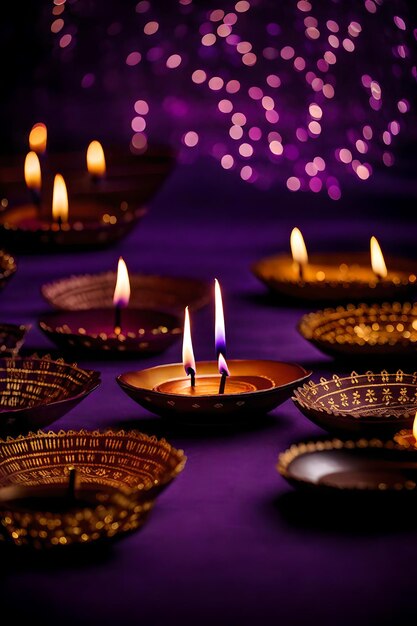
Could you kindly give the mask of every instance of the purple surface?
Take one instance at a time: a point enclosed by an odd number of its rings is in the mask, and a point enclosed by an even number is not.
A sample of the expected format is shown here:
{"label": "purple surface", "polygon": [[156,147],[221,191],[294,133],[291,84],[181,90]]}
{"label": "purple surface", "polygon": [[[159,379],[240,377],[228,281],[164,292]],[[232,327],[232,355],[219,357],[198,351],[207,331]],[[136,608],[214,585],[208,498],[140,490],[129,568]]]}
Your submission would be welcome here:
{"label": "purple surface", "polygon": [[[0,547],[3,611],[12,610],[15,617],[42,618],[43,623],[104,624],[218,624],[230,626],[249,624],[393,624],[416,617],[417,531],[413,507],[405,511],[362,504],[324,503],[296,495],[274,469],[278,454],[294,441],[323,434],[288,401],[266,419],[254,414],[252,426],[231,431],[199,433],[175,430],[134,403],[116,386],[115,375],[132,369],[132,361],[77,361],[82,365],[102,371],[102,386],[69,414],[54,424],[54,429],[125,427],[165,436],[189,456],[185,471],[161,497],[144,529],[110,546],[32,555]],[[415,258],[416,223],[407,219],[406,209],[412,202],[410,194],[393,196],[404,185],[384,179],[363,197],[352,192],[338,204],[285,192],[280,195],[262,193],[211,166],[209,162],[178,168],[153,203],[148,216],[127,239],[111,250],[73,255],[18,257],[18,273],[0,296],[2,321],[33,324],[24,352],[56,350],[36,327],[36,316],[48,308],[40,296],[41,284],[72,273],[112,270],[121,252],[131,270],[220,280],[223,290],[229,358],[269,358],[295,361],[313,369],[315,378],[331,370],[333,362],[302,340],[294,327],[304,308],[272,306],[264,296],[264,287],[250,274],[250,263],[272,252],[287,249],[290,230],[297,222],[312,249],[367,249],[370,234],[377,235],[386,253],[402,252]],[[197,361],[214,357],[213,307],[193,314],[193,339]],[[177,361],[182,357],[180,341],[161,356],[134,362],[138,368]]]}

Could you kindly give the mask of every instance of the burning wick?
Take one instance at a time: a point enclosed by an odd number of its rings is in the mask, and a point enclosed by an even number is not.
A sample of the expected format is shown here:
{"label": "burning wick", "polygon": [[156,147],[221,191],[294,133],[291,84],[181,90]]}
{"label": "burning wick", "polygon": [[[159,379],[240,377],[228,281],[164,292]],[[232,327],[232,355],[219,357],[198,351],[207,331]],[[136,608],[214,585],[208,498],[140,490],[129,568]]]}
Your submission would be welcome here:
{"label": "burning wick", "polygon": [[291,233],[290,240],[290,244],[292,256],[296,267],[298,272],[299,280],[304,280],[305,276],[305,270],[308,263],[308,256],[307,251],[302,233],[299,229],[295,227]]}
{"label": "burning wick", "polygon": [[97,182],[105,176],[106,172],[106,165],[104,153],[102,146],[99,141],[95,140],[88,145],[86,157],[87,163],[87,168],[90,175],[93,181]]}
{"label": "burning wick", "polygon": [[188,305],[185,309],[185,316],[184,327],[183,342],[182,355],[184,367],[187,376],[190,376],[191,386],[193,389],[195,386],[195,382],[196,368],[194,356],[193,349],[191,334],[189,311]]}
{"label": "burning wick", "polygon": [[114,331],[116,335],[120,335],[122,327],[121,318],[121,309],[128,307],[130,296],[130,282],[127,267],[122,257],[120,257],[118,262],[117,277],[113,300],[115,316],[114,325]]}
{"label": "burning wick", "polygon": [[372,236],[370,241],[371,261],[372,269],[378,280],[381,280],[387,277],[387,269],[383,255],[379,244],[376,238]]}
{"label": "burning wick", "polygon": [[54,179],[52,205],[52,214],[53,218],[58,224],[59,228],[61,228],[63,223],[68,221],[68,197],[66,185],[64,179],[61,174],[56,174]]}
{"label": "burning wick", "polygon": [[32,199],[34,203],[39,209],[40,205],[41,177],[41,171],[40,162],[38,156],[35,151],[30,151],[26,156],[24,166],[24,176],[26,184],[31,193]]}
{"label": "burning wick", "polygon": [[231,375],[230,374],[226,361],[222,354],[220,352],[218,359],[218,366],[221,377],[219,388],[219,394],[223,394],[225,392],[226,378]]}
{"label": "burning wick", "polygon": [[219,394],[223,394],[225,390],[226,378],[230,375],[225,358],[226,351],[225,328],[224,316],[221,291],[219,283],[217,279],[215,279],[215,341],[216,355],[218,359],[218,368],[221,375],[219,390]]}

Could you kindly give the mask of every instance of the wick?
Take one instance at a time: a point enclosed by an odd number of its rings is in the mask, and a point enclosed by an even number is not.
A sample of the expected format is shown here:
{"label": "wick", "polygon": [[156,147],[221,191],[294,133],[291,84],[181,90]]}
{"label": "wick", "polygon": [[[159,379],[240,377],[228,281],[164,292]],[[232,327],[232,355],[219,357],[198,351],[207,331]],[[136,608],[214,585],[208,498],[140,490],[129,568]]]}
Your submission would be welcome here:
{"label": "wick", "polygon": [[73,466],[69,466],[69,478],[67,492],[67,499],[70,501],[75,501],[76,499],[75,488],[76,484],[76,480],[77,474],[76,470]]}
{"label": "wick", "polygon": [[304,278],[305,268],[303,263],[298,262],[297,264],[298,266],[298,271],[299,279],[300,281],[304,281]]}
{"label": "wick", "polygon": [[195,386],[195,371],[193,368],[189,367],[187,370],[187,375],[191,376],[190,377],[191,387],[194,388]]}
{"label": "wick", "polygon": [[225,390],[226,380],[226,379],[228,375],[225,371],[221,374],[221,378],[219,388],[219,394],[223,394]]}
{"label": "wick", "polygon": [[116,304],[114,312],[115,313],[114,324],[114,332],[116,335],[120,335],[121,331],[121,307],[117,305]]}
{"label": "wick", "polygon": [[63,225],[62,219],[63,218],[59,215],[57,219],[57,221],[58,229],[61,230],[62,228],[62,223]]}

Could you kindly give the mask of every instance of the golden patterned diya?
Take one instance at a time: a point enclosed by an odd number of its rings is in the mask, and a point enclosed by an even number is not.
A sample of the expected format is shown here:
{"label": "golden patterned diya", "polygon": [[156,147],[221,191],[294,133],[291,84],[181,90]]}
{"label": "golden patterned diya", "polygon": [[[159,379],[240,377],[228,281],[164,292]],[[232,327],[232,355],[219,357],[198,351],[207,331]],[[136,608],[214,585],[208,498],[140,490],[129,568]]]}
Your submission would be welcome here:
{"label": "golden patterned diya", "polygon": [[308,418],[319,426],[331,432],[373,435],[380,437],[389,436],[401,429],[410,427],[417,407],[417,372],[408,374],[400,370],[393,372],[383,371],[379,373],[368,372],[360,374],[353,372],[348,376],[342,377],[335,375],[328,379],[322,377],[318,383],[311,381],[297,388],[292,399],[299,410]]}
{"label": "golden patterned diya", "polygon": [[143,525],[158,496],[185,467],[186,458],[183,452],[175,449],[166,441],[132,431],[104,432],[82,430],[54,433],[39,432],[0,441],[0,540],[19,546],[30,546],[36,549],[87,543],[103,539],[110,539],[138,529]]}
{"label": "golden patterned diya", "polygon": [[[155,275],[134,274],[130,273],[131,294],[130,301],[130,307],[147,307],[158,310],[183,310],[188,303],[191,309],[198,309],[207,304],[210,297],[210,288],[206,282],[195,279],[159,276]],[[111,271],[98,274],[90,274],[73,276],[65,278],[43,285],[41,291],[46,301],[56,309],[63,310],[79,310],[103,308],[114,308],[113,298],[117,275]]]}
{"label": "golden patterned diya", "polygon": [[[30,136],[31,150],[25,160],[19,159],[17,163],[6,162],[0,163],[0,241],[7,241],[12,249],[21,249],[27,252],[40,252],[46,248],[55,250],[64,249],[98,248],[111,244],[127,234],[146,212],[145,205],[170,172],[175,161],[170,151],[150,148],[146,154],[138,155],[108,148],[105,155],[99,142],[92,141],[87,151],[63,154],[51,154],[46,150],[47,132],[44,124],[36,124]],[[32,133],[40,134],[38,142],[31,141]]]}
{"label": "golden patterned diya", "polygon": [[66,363],[63,359],[54,360],[48,356],[40,357],[35,355],[28,357],[13,357],[0,359],[0,431],[21,429],[47,426],[67,413],[100,385],[100,373],[95,371],[81,369],[75,364]]}
{"label": "golden patterned diya", "polygon": [[16,356],[24,342],[26,334],[30,328],[30,326],[10,324],[6,323],[0,323],[0,356]]}
{"label": "golden patterned diya", "polygon": [[39,322],[40,327],[48,337],[64,350],[78,350],[104,354],[109,351],[115,354],[129,354],[146,355],[161,352],[169,347],[181,333],[179,318],[173,313],[129,306],[131,293],[129,274],[124,260],[120,257],[114,286],[113,307],[59,311],[43,315]]}
{"label": "golden patterned diya", "polygon": [[293,487],[327,493],[399,493],[416,493],[417,485],[417,451],[405,453],[403,448],[392,441],[384,442],[378,439],[361,439],[357,441],[335,439],[312,442],[304,442],[293,445],[279,456],[277,470]]}
{"label": "golden patterned diya", "polygon": [[374,236],[371,240],[371,255],[364,253],[323,253],[312,255],[308,254],[301,232],[295,227],[291,235],[291,245],[292,255],[282,254],[263,259],[253,265],[252,271],[269,289],[284,296],[314,301],[367,300],[380,300],[394,298],[406,293],[416,286],[417,276],[417,268],[410,260],[388,257],[386,264],[379,245]]}
{"label": "golden patterned diya", "polygon": [[387,358],[391,356],[411,357],[416,355],[417,345],[417,304],[395,302],[378,304],[350,304],[333,308],[329,308],[304,315],[297,326],[301,335],[321,351],[335,357],[342,356],[346,357],[357,356],[375,357],[380,356]]}
{"label": "golden patterned diya", "polygon": [[170,364],[122,374],[116,379],[121,388],[135,401],[154,413],[181,421],[199,424],[210,423],[224,423],[228,421],[240,421],[252,416],[254,412],[263,414],[268,412],[290,397],[292,389],[300,382],[310,376],[310,372],[298,365],[276,361],[260,360],[230,360],[226,362],[225,356],[226,346],[224,317],[220,286],[216,279],[215,284],[215,342],[218,361],[195,362],[191,334],[188,306],[185,311],[183,346],[183,363]]}
{"label": "golden patterned diya", "polygon": [[2,289],[10,278],[15,272],[17,268],[15,260],[11,255],[4,250],[0,249],[0,289]]}

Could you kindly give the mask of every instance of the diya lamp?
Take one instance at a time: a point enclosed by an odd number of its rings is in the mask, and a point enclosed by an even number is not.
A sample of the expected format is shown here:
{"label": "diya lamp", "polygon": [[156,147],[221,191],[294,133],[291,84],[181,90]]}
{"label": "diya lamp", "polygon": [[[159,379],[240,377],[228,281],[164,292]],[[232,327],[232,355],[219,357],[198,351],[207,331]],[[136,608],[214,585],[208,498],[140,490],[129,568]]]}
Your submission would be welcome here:
{"label": "diya lamp", "polygon": [[397,432],[394,437],[394,441],[400,446],[406,449],[417,450],[417,413],[416,411],[413,423],[412,429],[403,429]]}
{"label": "diya lamp", "polygon": [[81,430],[55,433],[42,431],[0,441],[2,463],[0,469],[0,540],[19,546],[28,546],[39,549],[109,539],[142,527],[158,496],[185,467],[186,457],[182,451],[174,449],[168,442],[132,431],[105,432]]}
{"label": "diya lamp", "polygon": [[388,259],[388,269],[377,238],[372,237],[370,243],[370,257],[364,253],[324,253],[309,255],[302,233],[298,228],[293,228],[290,238],[291,256],[283,254],[264,259],[256,263],[252,268],[255,275],[273,291],[283,295],[306,300],[334,300],[347,299],[356,300],[373,298],[377,300],[396,296],[411,290],[417,282],[416,269],[411,262],[404,259],[392,258]]}
{"label": "diya lamp", "polygon": [[301,381],[309,377],[311,373],[298,365],[276,361],[260,360],[232,360],[226,362],[225,326],[220,286],[216,279],[215,286],[215,342],[217,361],[195,362],[192,342],[189,312],[186,307],[183,340],[183,363],[164,365],[138,371],[129,372],[119,375],[116,380],[120,386],[132,399],[152,412],[181,421],[200,423],[226,422],[245,419],[255,411],[262,414],[271,410],[290,397],[292,389]]}
{"label": "diya lamp", "polygon": [[[32,129],[29,138],[30,151],[25,160],[24,177],[27,185],[23,185],[22,167],[20,159],[16,165],[10,161],[0,164],[1,205],[0,210],[0,235],[12,248],[35,252],[46,246],[51,249],[72,249],[101,247],[117,240],[129,232],[146,211],[144,205],[169,173],[173,164],[173,155],[162,152],[157,158],[149,149],[149,154],[139,156],[109,149],[108,159],[99,141],[92,141],[86,152],[60,153],[47,152],[47,130],[45,124],[36,124]],[[62,188],[62,182],[66,183],[69,198],[66,221],[56,215],[52,208],[56,185]],[[106,161],[110,164],[107,170]]]}
{"label": "diya lamp", "polygon": [[39,321],[39,325],[45,334],[60,347],[67,350],[74,349],[92,351],[96,353],[130,354],[145,355],[161,352],[169,347],[177,338],[181,334],[180,321],[176,315],[162,311],[150,309],[129,307],[130,291],[129,275],[124,260],[119,258],[117,276],[113,299],[113,308],[104,308],[77,310],[59,311],[43,315]]}

